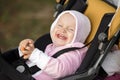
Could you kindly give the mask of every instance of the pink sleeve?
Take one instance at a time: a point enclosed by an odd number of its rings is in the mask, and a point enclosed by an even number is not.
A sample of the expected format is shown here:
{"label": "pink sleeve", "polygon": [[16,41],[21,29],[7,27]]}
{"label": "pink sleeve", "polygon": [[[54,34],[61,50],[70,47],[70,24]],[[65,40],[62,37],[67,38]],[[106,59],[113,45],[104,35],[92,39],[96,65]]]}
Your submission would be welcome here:
{"label": "pink sleeve", "polygon": [[45,72],[49,75],[55,78],[63,77],[67,75],[69,75],[75,73],[76,69],[77,70],[81,63],[85,55],[85,53],[87,49],[85,47],[84,49],[73,51],[66,53],[63,54],[57,58],[51,58],[51,59],[48,63],[45,69],[44,68],[44,72]]}

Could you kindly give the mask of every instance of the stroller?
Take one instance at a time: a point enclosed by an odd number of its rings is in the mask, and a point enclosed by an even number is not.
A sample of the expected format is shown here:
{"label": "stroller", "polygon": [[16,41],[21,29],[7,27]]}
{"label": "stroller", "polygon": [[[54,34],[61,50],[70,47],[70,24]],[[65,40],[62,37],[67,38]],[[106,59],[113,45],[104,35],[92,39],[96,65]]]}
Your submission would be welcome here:
{"label": "stroller", "polygon": [[[84,59],[81,65],[78,69],[75,74],[64,77],[59,80],[97,80],[98,77],[106,77],[106,75],[104,71],[101,66],[101,65],[105,58],[108,53],[111,49],[114,44],[119,44],[117,43],[120,37],[120,17],[119,19],[120,13],[120,8],[112,4],[106,0],[69,0],[66,5],[65,3],[64,5],[65,1],[66,0],[62,0],[57,4],[55,16],[56,18],[62,11],[71,9],[79,11],[83,13],[89,17],[91,21],[92,27],[92,31],[87,39],[85,43],[86,45],[89,44],[87,54]],[[10,50],[0,54],[0,79],[3,80],[35,80],[31,75],[28,70],[30,68],[25,64],[25,60],[21,59],[18,54],[18,49],[16,48],[11,50]],[[52,42],[50,36],[50,34],[49,33],[44,35],[35,41],[35,47],[36,47],[41,50],[44,51],[44,50],[46,46],[47,45]],[[19,67],[21,67],[20,71],[18,70],[16,70],[16,66]],[[19,72],[22,70],[23,70],[23,72]],[[56,57],[60,55],[60,54],[56,56]],[[72,50],[72,47],[71,49],[68,50]],[[38,45],[41,44],[41,46]]]}

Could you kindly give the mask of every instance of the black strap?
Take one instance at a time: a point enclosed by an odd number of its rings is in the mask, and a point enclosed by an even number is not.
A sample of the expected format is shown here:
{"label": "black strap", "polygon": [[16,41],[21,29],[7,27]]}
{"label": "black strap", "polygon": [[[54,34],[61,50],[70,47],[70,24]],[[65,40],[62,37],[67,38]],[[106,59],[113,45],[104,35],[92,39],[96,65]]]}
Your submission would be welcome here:
{"label": "black strap", "polygon": [[[77,47],[73,47],[71,48],[67,48],[59,51],[54,55],[52,57],[56,58],[62,54],[66,52],[73,51],[74,50],[81,49]],[[39,68],[35,65],[35,66],[30,67],[29,70],[31,74],[37,73],[35,72],[42,70]]]}
{"label": "black strap", "polygon": [[[67,48],[59,51],[54,55],[52,57],[56,58],[62,54],[66,52],[73,51],[74,50],[81,49],[77,47],[73,47],[71,48]],[[35,72],[42,70],[39,68],[35,65],[35,66],[30,67],[29,70],[31,74],[37,73]]]}
{"label": "black strap", "polygon": [[42,69],[39,68],[35,65],[31,67],[30,66],[29,70],[31,74],[34,74]]}
{"label": "black strap", "polygon": [[[62,54],[66,52],[77,50],[78,49],[82,49],[78,47],[70,47],[72,48],[67,48],[59,51],[54,55],[52,57],[56,58]],[[35,66],[30,67],[29,70],[31,74],[37,73],[35,72],[42,70],[39,68],[35,65]]]}
{"label": "black strap", "polygon": [[67,52],[74,51],[75,50],[82,49],[82,46],[81,48],[77,47],[72,47],[70,48],[66,48],[57,52],[57,53],[52,56],[52,57],[56,58],[62,54],[66,53]]}
{"label": "black strap", "polygon": [[[76,50],[85,48],[87,46],[92,42],[89,42],[89,43],[82,47],[71,47],[63,49],[59,51],[55,54],[51,57],[53,57],[56,58],[62,54],[66,53],[67,52]],[[32,74],[33,74],[42,69],[38,68],[36,65],[30,68],[31,75]]]}
{"label": "black strap", "polygon": [[[52,57],[56,58],[62,54],[66,52],[73,51],[74,50],[81,49],[77,47],[73,47],[71,48],[67,48],[59,51],[54,55]],[[35,72],[42,70],[35,65],[31,67],[30,66],[29,70],[31,74],[37,73]]]}
{"label": "black strap", "polygon": [[67,52],[76,50],[81,49],[82,49],[88,46],[92,41],[90,41],[90,42],[85,45],[86,46],[80,47],[71,47],[63,49],[59,51],[55,54],[51,57],[53,57],[56,58],[62,54]]}

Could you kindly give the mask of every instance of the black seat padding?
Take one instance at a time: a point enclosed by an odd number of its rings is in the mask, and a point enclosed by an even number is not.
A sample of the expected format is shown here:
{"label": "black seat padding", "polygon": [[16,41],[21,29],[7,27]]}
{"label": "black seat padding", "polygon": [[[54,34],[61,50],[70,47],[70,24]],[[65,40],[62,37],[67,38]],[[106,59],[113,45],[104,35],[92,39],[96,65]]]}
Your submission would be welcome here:
{"label": "black seat padding", "polygon": [[44,51],[47,45],[51,43],[52,43],[52,41],[49,33],[46,34],[42,36],[36,40],[34,46],[35,44],[35,47],[43,51]]}

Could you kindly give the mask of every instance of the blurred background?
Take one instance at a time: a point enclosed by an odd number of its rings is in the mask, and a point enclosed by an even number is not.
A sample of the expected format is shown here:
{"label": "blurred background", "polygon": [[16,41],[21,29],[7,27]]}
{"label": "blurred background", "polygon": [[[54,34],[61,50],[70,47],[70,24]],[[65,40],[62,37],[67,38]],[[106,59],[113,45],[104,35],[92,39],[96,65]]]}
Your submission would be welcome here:
{"label": "blurred background", "polygon": [[56,4],[55,0],[0,0],[0,47],[2,52],[15,48],[18,46],[20,41],[27,38],[31,38],[31,39],[35,40],[46,33],[48,33],[50,28],[50,26],[53,20],[54,20],[53,15],[55,11],[55,4]]}

